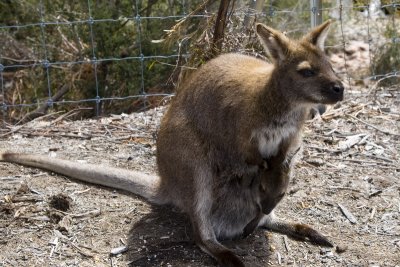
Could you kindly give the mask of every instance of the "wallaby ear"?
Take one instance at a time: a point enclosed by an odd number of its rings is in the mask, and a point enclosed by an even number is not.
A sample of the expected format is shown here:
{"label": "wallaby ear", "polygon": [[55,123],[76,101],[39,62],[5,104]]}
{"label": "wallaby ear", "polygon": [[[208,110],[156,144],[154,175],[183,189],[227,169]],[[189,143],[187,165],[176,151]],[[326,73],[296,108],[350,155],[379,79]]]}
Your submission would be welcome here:
{"label": "wallaby ear", "polygon": [[320,25],[316,27],[309,33],[305,36],[305,40],[316,46],[323,51],[324,51],[324,44],[330,28],[331,22],[331,20],[327,20],[327,21]]}
{"label": "wallaby ear", "polygon": [[266,50],[274,60],[279,61],[283,60],[286,57],[288,49],[289,39],[282,33],[278,31],[264,25],[260,23],[256,23],[256,32],[261,42]]}

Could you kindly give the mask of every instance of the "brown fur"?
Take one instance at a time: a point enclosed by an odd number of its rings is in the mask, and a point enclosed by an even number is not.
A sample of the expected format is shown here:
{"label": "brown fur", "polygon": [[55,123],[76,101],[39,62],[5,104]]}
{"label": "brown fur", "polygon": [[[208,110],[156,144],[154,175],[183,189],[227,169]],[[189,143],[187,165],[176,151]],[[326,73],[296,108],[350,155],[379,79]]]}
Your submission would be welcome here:
{"label": "brown fur", "polygon": [[220,243],[220,239],[230,239],[250,234],[256,227],[263,227],[322,245],[332,246],[328,240],[310,227],[282,221],[274,217],[273,210],[285,194],[289,180],[293,158],[300,146],[301,131],[310,106],[320,103],[325,104],[335,103],[343,98],[343,86],[334,73],[323,51],[323,45],[329,26],[327,21],[300,40],[291,40],[281,33],[261,24],[256,25],[257,34],[274,61],[273,65],[249,56],[234,54],[221,55],[201,67],[185,81],[175,97],[161,124],[157,142],[157,161],[159,177],[127,172],[112,168],[100,168],[90,165],[82,165],[56,159],[51,159],[33,155],[13,154],[0,155],[1,160],[52,170],[82,180],[127,190],[143,196],[158,204],[171,203],[189,215],[193,228],[193,236],[200,248],[215,258],[221,266],[245,266],[240,259]]}

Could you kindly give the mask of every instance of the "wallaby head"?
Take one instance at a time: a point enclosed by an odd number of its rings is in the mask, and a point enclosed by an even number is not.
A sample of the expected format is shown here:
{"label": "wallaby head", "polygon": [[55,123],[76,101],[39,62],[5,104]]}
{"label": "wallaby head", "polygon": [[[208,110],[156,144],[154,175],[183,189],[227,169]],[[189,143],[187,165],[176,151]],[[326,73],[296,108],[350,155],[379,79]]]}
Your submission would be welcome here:
{"label": "wallaby head", "polygon": [[297,104],[314,104],[318,103],[327,104],[332,104],[343,99],[344,86],[334,72],[330,63],[324,52],[324,43],[330,27],[330,21],[327,21],[314,29],[302,38],[298,40],[289,39],[286,35],[262,24],[256,24],[256,31],[261,42],[269,54],[274,63],[275,67],[271,77],[271,80],[276,88],[278,88],[285,97],[285,100]]}
{"label": "wallaby head", "polygon": [[300,146],[296,151],[292,152],[286,153],[286,149],[283,150],[281,149],[276,156],[270,157],[266,162],[265,166],[261,170],[259,191],[260,189],[260,199],[261,209],[264,214],[269,214],[276,206],[281,200],[284,196],[289,182],[292,166],[293,158],[300,152]]}

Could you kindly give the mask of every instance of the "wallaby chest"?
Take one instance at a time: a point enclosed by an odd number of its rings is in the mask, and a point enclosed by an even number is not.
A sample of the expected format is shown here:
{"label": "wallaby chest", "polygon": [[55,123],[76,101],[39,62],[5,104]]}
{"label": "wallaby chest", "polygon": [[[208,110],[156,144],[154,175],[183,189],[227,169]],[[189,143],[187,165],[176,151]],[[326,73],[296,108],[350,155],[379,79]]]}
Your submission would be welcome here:
{"label": "wallaby chest", "polygon": [[306,108],[299,107],[299,108],[289,111],[285,116],[279,117],[261,124],[252,131],[251,136],[251,142],[256,145],[259,153],[265,159],[275,156],[279,152],[281,144],[288,144],[288,150],[292,146],[298,146],[299,136],[301,135],[302,127],[306,112]]}

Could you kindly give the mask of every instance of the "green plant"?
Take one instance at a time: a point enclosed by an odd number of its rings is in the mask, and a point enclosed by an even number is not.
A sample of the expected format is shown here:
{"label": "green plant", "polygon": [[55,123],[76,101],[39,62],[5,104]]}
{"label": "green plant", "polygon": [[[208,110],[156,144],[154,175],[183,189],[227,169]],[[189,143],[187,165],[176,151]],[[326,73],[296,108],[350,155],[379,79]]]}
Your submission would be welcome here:
{"label": "green plant", "polygon": [[[385,44],[380,47],[377,51],[373,59],[373,72],[379,77],[376,79],[381,80],[381,85],[391,85],[400,83],[400,39],[398,36],[396,39],[397,34],[396,29],[393,28],[392,25],[388,25],[385,35],[389,40],[391,39],[392,41]],[[379,75],[387,75],[383,77]]]}

